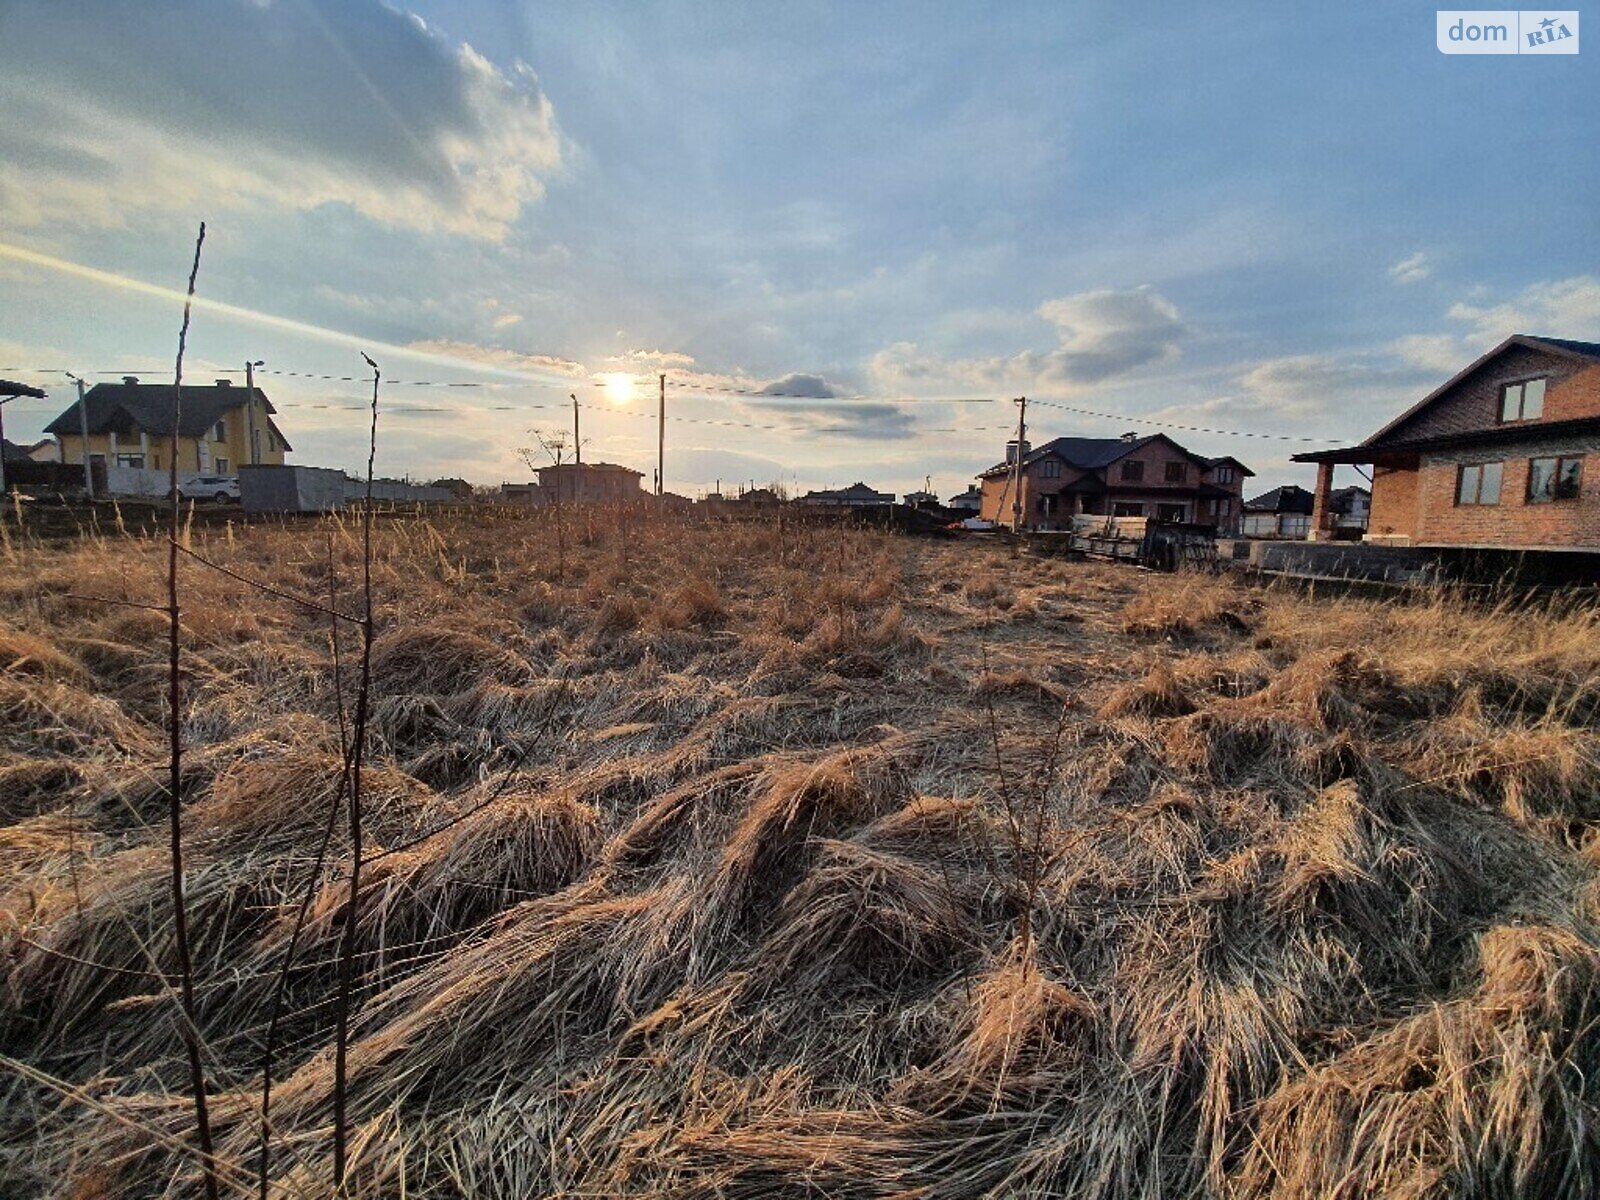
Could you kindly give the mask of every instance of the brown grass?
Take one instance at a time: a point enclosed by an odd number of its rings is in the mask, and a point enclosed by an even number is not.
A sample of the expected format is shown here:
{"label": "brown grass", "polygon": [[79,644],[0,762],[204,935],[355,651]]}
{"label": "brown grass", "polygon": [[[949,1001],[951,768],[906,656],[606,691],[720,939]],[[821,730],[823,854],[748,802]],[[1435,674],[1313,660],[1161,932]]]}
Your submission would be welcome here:
{"label": "brown grass", "polygon": [[[1600,621],[1586,604],[1481,607],[1446,596],[1397,605],[1252,589],[1222,576],[1170,576],[803,524],[689,524],[604,512],[570,513],[558,572],[554,530],[524,515],[490,513],[446,525],[398,515],[377,536],[374,740],[363,783],[370,846],[355,910],[349,1195],[769,1197],[1587,1195],[1600,1188]],[[53,547],[17,540],[0,593],[0,1055],[0,1195],[192,1195],[197,1189],[181,1041],[166,980],[173,950],[160,832],[160,617],[65,595],[159,596],[160,544],[108,535]],[[196,568],[185,579],[186,834],[197,1000],[224,1182],[251,1188],[262,1028],[343,762],[326,619]],[[272,1196],[328,1195],[334,987],[345,897],[339,833],[289,972],[275,1091]],[[360,545],[335,521],[194,537],[232,569],[324,596],[329,533],[346,580]],[[1041,880],[1021,925],[1016,797],[1043,817]],[[1037,775],[1063,720],[1055,776]]]}

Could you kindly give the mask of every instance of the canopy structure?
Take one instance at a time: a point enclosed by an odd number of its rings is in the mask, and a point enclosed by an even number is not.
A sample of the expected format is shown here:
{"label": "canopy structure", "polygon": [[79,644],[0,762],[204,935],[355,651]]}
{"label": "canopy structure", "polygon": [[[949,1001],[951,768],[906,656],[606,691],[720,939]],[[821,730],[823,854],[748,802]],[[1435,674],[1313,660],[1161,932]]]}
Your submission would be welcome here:
{"label": "canopy structure", "polygon": [[0,495],[4,494],[6,487],[4,467],[4,404],[9,401],[21,397],[39,399],[45,398],[46,393],[40,388],[9,380],[0,379]]}

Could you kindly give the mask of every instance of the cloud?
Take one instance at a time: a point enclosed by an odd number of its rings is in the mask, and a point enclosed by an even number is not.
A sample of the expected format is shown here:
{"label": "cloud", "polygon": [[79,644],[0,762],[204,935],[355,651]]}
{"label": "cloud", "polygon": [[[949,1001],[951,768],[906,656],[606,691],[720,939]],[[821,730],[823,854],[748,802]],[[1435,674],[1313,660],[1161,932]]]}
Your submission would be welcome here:
{"label": "cloud", "polygon": [[1425,251],[1419,251],[1393,264],[1388,270],[1389,278],[1399,284],[1410,284],[1427,279],[1432,274],[1432,265]]}
{"label": "cloud", "polygon": [[1041,304],[1035,314],[1055,326],[1060,345],[1053,349],[988,357],[946,358],[924,352],[913,342],[897,342],[876,353],[868,363],[868,373],[880,388],[914,394],[1067,390],[1104,382],[1146,366],[1175,359],[1186,328],[1176,307],[1148,285],[1124,291],[1102,289],[1054,298]]}
{"label": "cloud", "polygon": [[619,354],[608,356],[606,361],[643,370],[663,371],[668,370],[682,370],[692,367],[695,363],[694,357],[685,353],[655,349],[632,349]]}
{"label": "cloud", "polygon": [[842,394],[818,374],[790,373],[763,386],[757,391],[757,395],[813,398],[818,399],[837,399]]}
{"label": "cloud", "polygon": [[505,72],[468,45],[452,43],[410,15],[373,2],[219,3],[214,0],[176,0],[157,6],[82,0],[69,5],[23,0],[6,8],[6,37],[0,43],[0,95],[8,110],[0,150],[9,167],[0,186],[0,215],[17,225],[124,227],[135,214],[346,205],[382,224],[501,240],[562,164],[562,146],[551,105],[525,65]]}
{"label": "cloud", "polygon": [[492,329],[501,330],[513,326],[521,322],[523,318],[519,313],[506,312],[496,316],[491,320]]}
{"label": "cloud", "polygon": [[589,370],[581,363],[556,356],[529,353],[446,338],[435,338],[409,342],[405,348],[422,353],[451,358],[512,371],[551,373],[575,379],[585,378]]}
{"label": "cloud", "polygon": [[1467,324],[1470,329],[1469,337],[1484,350],[1513,334],[1518,333],[1585,340],[1600,338],[1600,279],[1585,275],[1531,284],[1513,299],[1496,305],[1456,304],[1448,311],[1449,318]]}
{"label": "cloud", "polygon": [[[847,392],[816,373],[790,372],[757,388],[746,402],[746,408],[766,414],[780,414],[795,435],[868,440],[891,440],[913,436],[916,424],[910,412],[894,403],[848,398]],[[758,397],[772,397],[764,402]]]}

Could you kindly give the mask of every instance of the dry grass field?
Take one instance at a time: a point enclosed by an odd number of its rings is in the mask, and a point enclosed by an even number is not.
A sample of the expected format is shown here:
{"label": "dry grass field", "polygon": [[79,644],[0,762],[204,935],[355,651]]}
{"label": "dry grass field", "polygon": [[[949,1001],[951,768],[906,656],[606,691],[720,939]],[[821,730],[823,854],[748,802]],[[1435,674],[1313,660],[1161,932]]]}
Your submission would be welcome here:
{"label": "dry grass field", "polygon": [[[383,522],[375,542],[376,639],[349,1071],[351,1196],[1010,1197],[1590,1195],[1600,1188],[1600,622],[1594,608],[1471,608],[1446,598],[1397,605],[1251,588],[1232,580],[1015,556],[1006,548],[789,525],[647,524],[597,514],[555,530],[528,520]],[[163,542],[108,534],[68,544],[6,544],[0,596],[0,1195],[189,1196],[199,1190],[186,1062],[172,993],[173,941],[165,830],[165,615]],[[308,886],[338,790],[360,639],[347,627],[336,674],[327,616],[183,561],[186,896],[223,1194],[257,1194],[262,1049],[285,952],[295,942],[276,1039],[269,1170],[272,1196],[329,1196],[335,991],[350,854],[340,820],[320,880]],[[242,575],[354,609],[362,554],[355,526],[194,530],[194,548]]]}

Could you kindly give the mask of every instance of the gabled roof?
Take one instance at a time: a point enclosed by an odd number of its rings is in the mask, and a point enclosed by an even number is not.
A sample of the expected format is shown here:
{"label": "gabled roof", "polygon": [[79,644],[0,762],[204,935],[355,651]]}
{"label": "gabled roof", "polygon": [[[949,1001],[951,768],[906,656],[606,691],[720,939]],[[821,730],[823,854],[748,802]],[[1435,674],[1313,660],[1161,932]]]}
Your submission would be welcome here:
{"label": "gabled roof", "polygon": [[1362,446],[1375,446],[1390,433],[1409,421],[1449,392],[1458,384],[1488,363],[1514,346],[1556,353],[1586,361],[1600,361],[1600,344],[1566,339],[1559,339],[1517,334],[1508,338],[1461,370],[1414,405],[1392,420],[1362,442]]}
{"label": "gabled roof", "polygon": [[[89,434],[101,434],[125,422],[152,436],[171,437],[173,389],[171,384],[150,384],[125,380],[120,383],[100,383],[89,389],[85,397]],[[181,408],[178,433],[183,437],[200,437],[226,413],[245,405],[248,389],[231,385],[215,384],[211,385],[183,385],[180,396]],[[46,433],[75,435],[80,432],[79,404],[75,401],[44,428]],[[277,411],[259,388],[255,389],[268,415]],[[292,449],[273,424],[272,429],[288,450]]]}
{"label": "gabled roof", "polygon": [[[1209,469],[1216,461],[1194,453],[1162,432],[1141,437],[1094,438],[1082,437],[1063,437],[1054,439],[1030,451],[1022,460],[1025,467],[1048,457],[1056,457],[1078,470],[1089,471],[1102,470],[1126,456],[1159,440],[1204,469]],[[1014,463],[1000,463],[980,473],[980,478],[1011,471]]]}
{"label": "gabled roof", "polygon": [[1314,505],[1314,497],[1312,493],[1295,485],[1285,485],[1271,490],[1246,501],[1243,506],[1245,511],[1254,512],[1289,513],[1312,513]]}
{"label": "gabled roof", "polygon": [[537,468],[538,473],[542,474],[548,471],[611,472],[625,472],[642,478],[643,472],[619,464],[603,462],[569,462],[549,465]]}
{"label": "gabled roof", "polygon": [[9,462],[20,462],[31,461],[31,447],[21,445],[13,442],[8,439],[0,439],[0,461]]}
{"label": "gabled roof", "polygon": [[1207,469],[1212,469],[1224,464],[1230,464],[1239,469],[1242,476],[1253,477],[1256,473],[1240,460],[1230,454],[1208,458],[1202,456],[1202,461],[1206,463]]}

